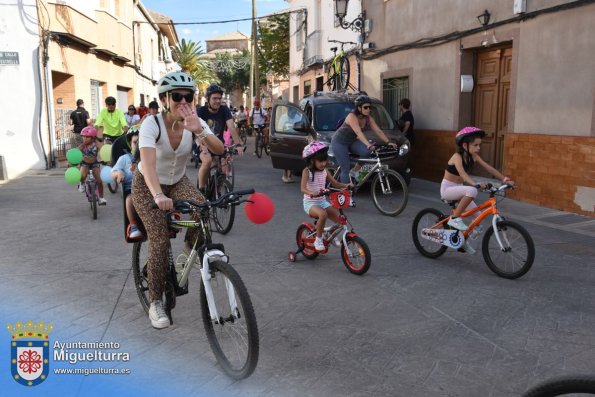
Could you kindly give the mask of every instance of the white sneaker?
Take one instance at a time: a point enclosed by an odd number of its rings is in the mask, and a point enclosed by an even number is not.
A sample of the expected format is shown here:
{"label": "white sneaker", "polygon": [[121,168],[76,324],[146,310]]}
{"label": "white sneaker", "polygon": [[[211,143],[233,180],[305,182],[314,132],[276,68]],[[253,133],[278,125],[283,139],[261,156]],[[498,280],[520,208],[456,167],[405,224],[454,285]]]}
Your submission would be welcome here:
{"label": "white sneaker", "polygon": [[467,230],[468,228],[467,226],[460,217],[454,218],[451,217],[447,223],[450,226],[455,228],[456,229],[463,231]]}
{"label": "white sneaker", "polygon": [[466,241],[462,247],[463,250],[467,253],[471,254],[475,254],[476,252],[476,250],[470,245],[468,241]]}
{"label": "white sneaker", "polygon": [[85,193],[86,189],[86,188],[85,184],[79,183],[78,186],[78,191],[81,193]]}
{"label": "white sneaker", "polygon": [[314,246],[315,250],[320,252],[325,250],[326,248],[324,244],[323,239],[317,236],[314,242]]}
{"label": "white sneaker", "polygon": [[149,316],[151,323],[154,328],[160,329],[164,328],[169,327],[170,323],[169,319],[166,314],[161,301],[159,300],[151,303],[149,311]]}
{"label": "white sneaker", "polygon": [[105,205],[107,204],[107,200],[105,198],[101,197],[99,197],[98,201],[98,205]]}

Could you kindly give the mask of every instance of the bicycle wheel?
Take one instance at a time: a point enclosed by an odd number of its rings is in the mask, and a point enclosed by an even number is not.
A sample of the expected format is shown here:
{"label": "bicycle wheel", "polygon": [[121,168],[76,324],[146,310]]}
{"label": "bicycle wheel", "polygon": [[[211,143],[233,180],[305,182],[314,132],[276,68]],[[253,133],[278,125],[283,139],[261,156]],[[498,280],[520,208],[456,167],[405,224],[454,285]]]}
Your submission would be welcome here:
{"label": "bicycle wheel", "polygon": [[[214,212],[213,211],[216,229],[219,233],[223,234],[227,234],[232,228],[234,222],[235,216],[235,206],[229,205],[223,208],[219,207],[213,208]],[[217,187],[214,199],[217,199],[222,196],[222,195],[232,191],[232,188],[228,180],[223,177],[221,177],[218,181]]]}
{"label": "bicycle wheel", "polygon": [[263,147],[262,140],[262,134],[260,133],[256,133],[255,142],[255,148],[257,157],[260,158],[262,157],[262,151]]}
{"label": "bicycle wheel", "polygon": [[114,180],[113,182],[107,184],[109,191],[113,194],[115,194],[118,190],[119,185],[117,181]]}
{"label": "bicycle wheel", "polygon": [[341,246],[341,255],[343,262],[348,270],[352,273],[358,275],[363,275],[368,271],[371,263],[371,254],[368,246],[363,239],[358,236],[347,236],[346,239],[348,247],[343,244]]}
{"label": "bicycle wheel", "polygon": [[339,88],[344,90],[348,88],[349,84],[350,70],[350,66],[349,62],[345,57],[341,57],[340,59],[340,63],[339,74],[337,75],[338,81],[339,79],[339,85],[338,83]]}
{"label": "bicycle wheel", "polygon": [[[412,226],[412,235],[414,244],[418,251],[423,255],[430,258],[437,258],[446,252],[447,247],[439,243],[423,238],[421,235],[423,229],[431,228],[438,222],[445,217],[439,210],[432,208],[426,208],[419,212],[414,219]],[[444,228],[441,225],[439,229]]]}
{"label": "bicycle wheel", "polygon": [[334,66],[333,64],[330,64],[327,73],[327,80],[326,84],[329,91],[335,91],[336,89],[336,77],[335,73]]}
{"label": "bicycle wheel", "polygon": [[142,242],[136,242],[133,244],[132,257],[132,268],[136,290],[141,304],[146,313],[148,313],[150,305],[149,297],[148,278],[147,268],[148,262],[148,252],[147,245]]}
{"label": "bicycle wheel", "polygon": [[[305,246],[304,238],[314,237],[315,233],[315,229],[314,229],[302,224],[298,227],[296,235],[296,239],[298,247]],[[316,258],[319,254],[312,248],[304,248],[301,253],[308,259],[312,260]]]}
{"label": "bicycle wheel", "polygon": [[375,206],[382,214],[390,216],[397,216],[405,209],[408,199],[408,187],[405,181],[401,175],[395,171],[391,170],[386,170],[378,173],[374,178],[372,185],[371,192],[373,200]]}
{"label": "bicycle wheel", "polygon": [[224,169],[225,179],[229,182],[231,190],[233,190],[234,186],[235,171],[234,164],[233,160],[231,160],[231,157],[229,157],[227,163],[223,168]]}
{"label": "bicycle wheel", "polygon": [[96,185],[92,183],[87,184],[87,189],[89,189],[89,193],[90,206],[92,215],[92,219],[95,220],[97,219],[97,213],[98,201],[96,189]]}
{"label": "bicycle wheel", "polygon": [[269,139],[267,136],[266,139],[263,135],[263,146],[265,154],[270,156],[270,150]]}
{"label": "bicycle wheel", "polygon": [[529,233],[520,224],[505,220],[497,222],[497,232],[504,247],[502,250],[498,243],[493,226],[486,231],[482,242],[482,251],[485,262],[490,269],[499,276],[508,279],[515,279],[521,277],[529,271],[534,261],[535,251],[534,243]]}
{"label": "bicycle wheel", "polygon": [[571,377],[555,378],[546,381],[533,387],[524,393],[521,397],[553,397],[571,394],[588,394],[595,395],[595,377],[591,376],[573,376]]}
{"label": "bicycle wheel", "polygon": [[[231,265],[220,261],[210,262],[210,270],[211,278],[209,282],[211,287],[217,314],[216,321],[211,318],[204,282],[201,282],[200,295],[202,318],[208,340],[216,359],[226,373],[234,379],[243,379],[251,375],[257,365],[259,354],[259,338],[257,324],[252,303],[245,286],[239,275]],[[238,306],[231,308],[230,302]]]}
{"label": "bicycle wheel", "polygon": [[243,146],[246,146],[247,140],[247,133],[245,129],[243,127],[240,133],[240,135],[241,141]]}

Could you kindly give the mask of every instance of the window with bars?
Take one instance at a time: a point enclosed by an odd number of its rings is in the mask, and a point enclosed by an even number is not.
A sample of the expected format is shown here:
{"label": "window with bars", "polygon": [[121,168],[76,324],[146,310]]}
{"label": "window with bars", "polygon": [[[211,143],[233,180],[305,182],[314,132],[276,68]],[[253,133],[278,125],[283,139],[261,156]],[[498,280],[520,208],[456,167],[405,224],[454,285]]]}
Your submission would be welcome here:
{"label": "window with bars", "polygon": [[311,92],[311,80],[305,80],[304,83],[304,96],[306,96],[310,94]]}
{"label": "window with bars", "polygon": [[394,120],[400,118],[401,114],[399,107],[399,102],[404,98],[409,98],[409,79],[407,75],[403,77],[396,77],[385,79],[383,81],[383,103],[393,119]]}

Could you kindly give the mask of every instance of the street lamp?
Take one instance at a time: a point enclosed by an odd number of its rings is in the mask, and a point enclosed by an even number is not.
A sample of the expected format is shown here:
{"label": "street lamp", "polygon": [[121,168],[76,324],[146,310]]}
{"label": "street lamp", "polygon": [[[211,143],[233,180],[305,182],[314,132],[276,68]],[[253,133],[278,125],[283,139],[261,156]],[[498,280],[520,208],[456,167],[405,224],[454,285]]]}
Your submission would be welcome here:
{"label": "street lamp", "polygon": [[489,24],[491,14],[490,16],[490,14],[487,9],[486,11],[485,9],[484,13],[478,16],[477,17],[477,18],[481,25],[485,27],[488,23]]}
{"label": "street lamp", "polygon": [[361,13],[352,21],[348,22],[344,19],[347,13],[347,9],[349,0],[335,0],[335,15],[338,19],[340,26],[344,29],[350,29],[358,32],[363,33],[363,29],[365,17],[365,12]]}

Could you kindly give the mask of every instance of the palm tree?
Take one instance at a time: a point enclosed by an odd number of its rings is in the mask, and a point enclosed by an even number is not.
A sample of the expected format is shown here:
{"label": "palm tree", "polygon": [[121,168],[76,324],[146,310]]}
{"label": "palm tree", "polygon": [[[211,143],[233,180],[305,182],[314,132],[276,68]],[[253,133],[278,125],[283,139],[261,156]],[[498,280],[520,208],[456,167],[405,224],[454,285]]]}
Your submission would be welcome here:
{"label": "palm tree", "polygon": [[172,51],[174,59],[179,65],[182,70],[190,74],[193,78],[198,86],[203,85],[212,81],[215,79],[215,75],[208,60],[200,58],[204,53],[200,43],[189,40],[182,39],[181,41]]}
{"label": "palm tree", "polygon": [[180,66],[182,70],[188,73],[192,73],[197,67],[197,62],[200,55],[204,53],[201,47],[200,43],[196,43],[191,40],[190,39],[187,43],[185,39],[182,39],[173,50],[172,52],[174,59]]}

